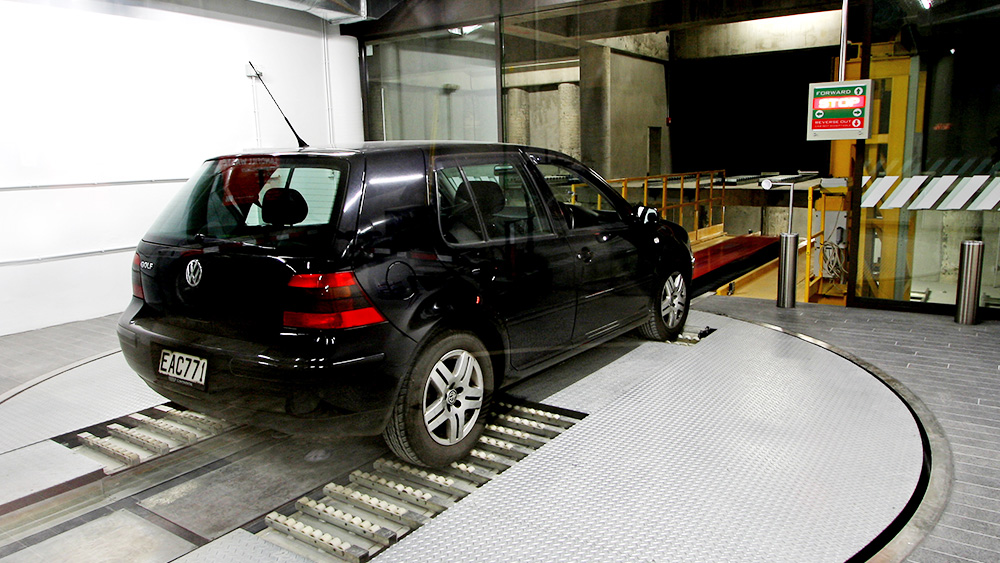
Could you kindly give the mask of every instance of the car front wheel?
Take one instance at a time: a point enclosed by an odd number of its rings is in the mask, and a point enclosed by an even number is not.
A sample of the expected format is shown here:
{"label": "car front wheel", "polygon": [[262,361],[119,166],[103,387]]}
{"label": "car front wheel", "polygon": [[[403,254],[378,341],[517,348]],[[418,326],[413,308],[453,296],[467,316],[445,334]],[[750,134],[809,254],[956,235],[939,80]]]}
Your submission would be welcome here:
{"label": "car front wheel", "polygon": [[485,404],[493,389],[493,370],[487,351],[479,339],[470,333],[449,332],[432,339],[419,353],[401,387],[389,422],[383,434],[388,445],[400,458],[416,464],[434,467],[443,466],[465,457],[476,443],[483,430]]}
{"label": "car front wheel", "polygon": [[683,331],[687,316],[690,303],[690,297],[687,277],[676,269],[662,279],[658,285],[659,290],[654,296],[650,319],[640,327],[641,334],[648,339],[660,341],[668,340],[673,341],[677,339]]}

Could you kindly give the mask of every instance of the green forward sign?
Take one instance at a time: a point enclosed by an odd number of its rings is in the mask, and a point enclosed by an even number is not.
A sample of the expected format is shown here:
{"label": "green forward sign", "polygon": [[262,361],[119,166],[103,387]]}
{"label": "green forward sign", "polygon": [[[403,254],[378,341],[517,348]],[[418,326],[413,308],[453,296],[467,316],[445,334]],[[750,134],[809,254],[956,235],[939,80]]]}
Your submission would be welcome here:
{"label": "green forward sign", "polygon": [[807,140],[867,139],[870,134],[872,81],[867,80],[818,83],[810,83],[809,114],[807,122]]}

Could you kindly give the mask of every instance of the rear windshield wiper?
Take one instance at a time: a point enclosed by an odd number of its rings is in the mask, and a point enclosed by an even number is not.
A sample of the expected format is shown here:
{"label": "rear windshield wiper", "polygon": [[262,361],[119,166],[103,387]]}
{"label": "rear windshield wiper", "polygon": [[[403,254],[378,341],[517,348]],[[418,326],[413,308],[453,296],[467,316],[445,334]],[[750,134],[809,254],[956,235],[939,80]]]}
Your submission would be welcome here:
{"label": "rear windshield wiper", "polygon": [[226,239],[210,236],[203,233],[196,233],[193,238],[199,244],[209,243],[207,244],[227,245],[250,246],[256,247],[256,244],[242,240],[234,239]]}

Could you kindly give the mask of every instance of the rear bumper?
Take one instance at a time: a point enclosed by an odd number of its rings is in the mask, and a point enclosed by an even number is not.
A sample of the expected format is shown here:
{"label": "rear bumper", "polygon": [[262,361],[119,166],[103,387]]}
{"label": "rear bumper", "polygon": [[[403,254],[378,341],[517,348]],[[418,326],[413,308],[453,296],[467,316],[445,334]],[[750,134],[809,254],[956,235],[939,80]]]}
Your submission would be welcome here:
{"label": "rear bumper", "polygon": [[[318,338],[305,335],[284,336],[269,344],[205,334],[174,326],[162,320],[136,316],[141,304],[128,309],[119,320],[117,331],[124,357],[130,366],[154,391],[183,406],[234,422],[263,426],[295,434],[376,435],[384,429],[415,344],[387,323],[339,332],[335,338]],[[201,387],[164,376],[156,369],[163,349],[197,356],[209,361],[205,385]]]}

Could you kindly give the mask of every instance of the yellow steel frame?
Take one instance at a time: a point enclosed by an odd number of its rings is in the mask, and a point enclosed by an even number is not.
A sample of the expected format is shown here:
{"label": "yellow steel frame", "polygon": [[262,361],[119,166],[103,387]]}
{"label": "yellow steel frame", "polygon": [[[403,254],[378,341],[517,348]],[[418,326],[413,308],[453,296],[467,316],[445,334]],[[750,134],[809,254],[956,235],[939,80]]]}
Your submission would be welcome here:
{"label": "yellow steel frame", "polygon": [[[706,171],[613,179],[609,183],[621,186],[621,195],[628,201],[630,188],[642,189],[641,204],[650,207],[650,191],[653,190],[653,200],[662,218],[666,219],[668,211],[677,210],[677,222],[689,232],[692,243],[721,235],[723,231],[725,215],[725,170],[711,170]],[[691,225],[687,224],[684,214],[684,208],[691,208]],[[721,210],[719,223],[713,223],[716,206]],[[700,228],[703,211],[708,218],[708,225]],[[686,181],[693,177],[695,186],[685,185]],[[676,194],[676,203],[671,203],[671,193]],[[685,196],[694,191],[689,201],[685,201]],[[703,186],[703,179],[707,179],[707,187]]]}
{"label": "yellow steel frame", "polygon": [[[873,100],[871,120],[873,128],[871,137],[866,144],[866,154],[854,155],[854,141],[832,141],[831,146],[831,172],[833,176],[850,177],[854,161],[859,160],[868,165],[864,173],[873,176],[877,173],[875,166],[882,146],[885,157],[883,168],[886,175],[902,176],[904,157],[907,107],[910,76],[910,57],[896,55],[894,43],[873,44],[870,77],[874,80],[884,79],[893,91],[902,93],[891,98],[891,108],[883,108],[879,100]],[[907,246],[906,256],[899,256],[899,238],[908,237],[912,241],[916,227],[912,221],[907,225],[899,209],[881,210],[861,209],[851,211],[859,214],[861,225],[859,237],[859,256],[849,258],[858,261],[857,276],[858,296],[885,299],[899,299],[895,281],[898,265],[904,261],[908,269],[912,269],[913,244]],[[923,109],[926,92],[926,72],[921,71],[917,80],[916,133],[922,133]],[[877,237],[881,242],[883,268],[877,275],[872,268],[873,257],[867,254],[873,237]],[[847,64],[847,79],[860,77],[860,60],[849,60]],[[889,131],[881,134],[876,126],[883,111],[889,111]],[[909,295],[910,280],[906,277],[901,291],[904,298]],[[855,186],[851,189],[861,190],[864,186]]]}
{"label": "yellow steel frame", "polygon": [[[815,272],[813,254],[815,248],[822,248],[825,242],[826,222],[827,211],[841,211],[846,210],[847,190],[837,193],[829,192],[818,187],[811,187],[808,193],[808,205],[807,230],[809,237],[806,247],[806,288],[805,295],[800,295],[799,300],[806,302],[810,301],[817,295],[824,294],[823,264],[821,259]],[[819,231],[814,231],[814,215],[816,210],[817,200],[814,194],[817,189],[821,196],[817,199],[821,207],[820,226]],[[839,204],[832,207],[828,207],[828,197],[841,198]]]}

